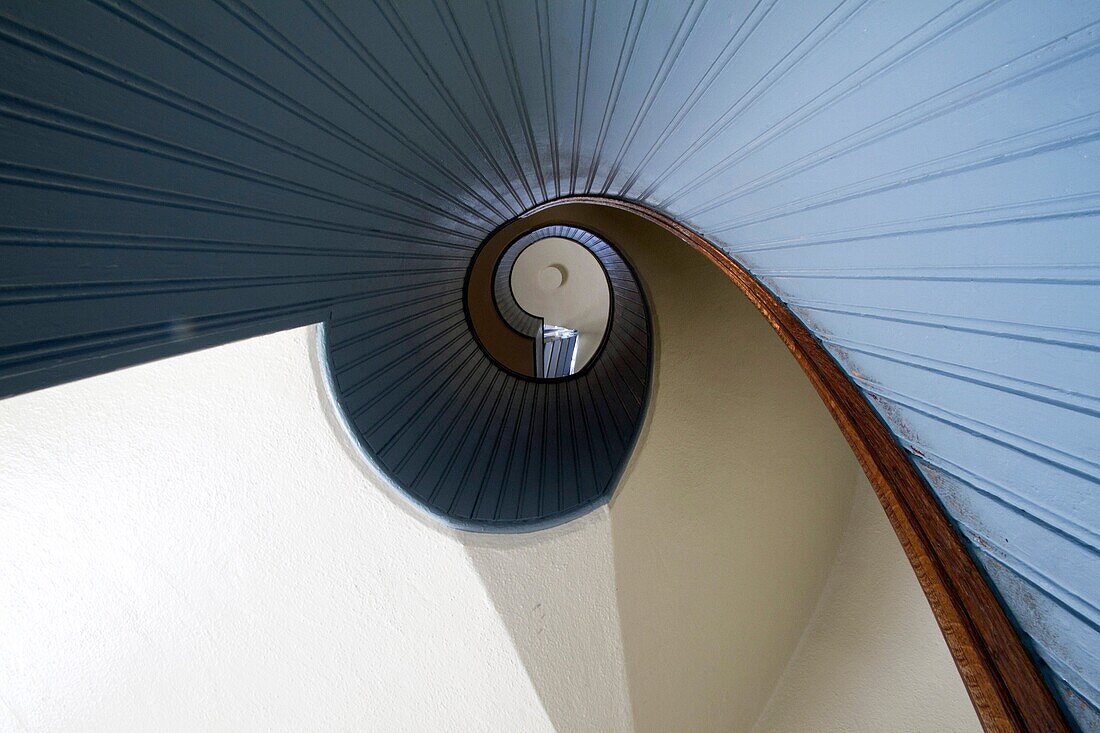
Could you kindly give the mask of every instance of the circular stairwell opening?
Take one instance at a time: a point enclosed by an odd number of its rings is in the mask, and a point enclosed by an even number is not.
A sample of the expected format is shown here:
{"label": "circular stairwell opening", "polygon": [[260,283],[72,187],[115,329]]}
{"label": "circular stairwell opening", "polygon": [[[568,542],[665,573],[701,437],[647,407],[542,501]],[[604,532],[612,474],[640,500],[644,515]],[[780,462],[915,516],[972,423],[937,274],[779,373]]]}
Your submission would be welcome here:
{"label": "circular stairwell opening", "polygon": [[511,294],[520,308],[542,321],[537,329],[534,358],[537,377],[547,379],[571,376],[590,362],[603,340],[609,320],[611,304],[611,291],[607,273],[594,254],[578,242],[560,237],[547,237],[527,245],[515,259],[509,279]]}
{"label": "circular stairwell opening", "polygon": [[[467,311],[478,343],[496,363],[514,375],[537,381],[558,381],[574,378],[594,367],[611,338],[639,341],[634,331],[644,327],[643,305],[634,275],[618,253],[606,240],[587,230],[565,224],[532,229],[523,234],[491,238],[475,258],[466,282]],[[607,366],[613,368],[625,354],[617,354]]]}

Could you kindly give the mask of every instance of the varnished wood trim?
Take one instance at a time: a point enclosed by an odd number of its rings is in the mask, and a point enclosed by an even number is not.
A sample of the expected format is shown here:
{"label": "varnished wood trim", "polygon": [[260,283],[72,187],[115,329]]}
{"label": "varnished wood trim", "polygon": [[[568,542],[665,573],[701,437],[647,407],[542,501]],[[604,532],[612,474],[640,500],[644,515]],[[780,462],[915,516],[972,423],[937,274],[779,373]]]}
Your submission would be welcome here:
{"label": "varnished wood trim", "polygon": [[925,593],[982,724],[986,731],[1069,731],[1068,724],[1003,609],[929,487],[872,405],[839,365],[797,317],[742,266],[698,234],[653,209],[631,202],[601,197],[575,196],[556,200],[530,211],[528,215],[571,204],[599,205],[630,212],[667,229],[707,257],[727,275],[765,317],[803,369],[845,436],[880,500]]}

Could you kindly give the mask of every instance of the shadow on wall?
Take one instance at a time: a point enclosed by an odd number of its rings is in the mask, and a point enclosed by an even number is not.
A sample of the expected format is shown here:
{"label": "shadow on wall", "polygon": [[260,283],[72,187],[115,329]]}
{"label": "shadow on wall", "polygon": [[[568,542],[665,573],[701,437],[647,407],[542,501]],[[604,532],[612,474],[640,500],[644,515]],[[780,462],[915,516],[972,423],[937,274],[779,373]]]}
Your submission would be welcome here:
{"label": "shadow on wall", "polygon": [[707,260],[660,227],[603,209],[590,222],[591,207],[554,211],[609,236],[636,268],[648,291],[657,329],[657,378],[646,427],[611,505],[571,525],[536,535],[471,539],[466,550],[510,631],[550,717],[559,729],[746,730],[755,722],[805,627],[833,560],[848,513],[857,465],[834,423],[789,353],[745,297]]}
{"label": "shadow on wall", "polygon": [[835,563],[814,613],[763,714],[753,730],[757,733],[783,733],[799,731],[838,733],[923,731],[945,733],[982,730],[919,584],[876,496],[865,476],[859,474],[850,517]]}

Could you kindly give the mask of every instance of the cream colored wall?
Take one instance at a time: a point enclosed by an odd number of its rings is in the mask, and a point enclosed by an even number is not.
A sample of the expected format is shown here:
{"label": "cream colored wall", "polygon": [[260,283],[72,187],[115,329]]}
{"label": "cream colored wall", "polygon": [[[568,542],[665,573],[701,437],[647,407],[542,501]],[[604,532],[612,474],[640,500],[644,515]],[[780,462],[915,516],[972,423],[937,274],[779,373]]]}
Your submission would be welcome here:
{"label": "cream colored wall", "polygon": [[829,573],[849,511],[857,464],[828,414],[783,344],[743,295],[705,258],[655,227],[641,227],[618,238],[647,290],[657,327],[657,377],[644,441],[611,503],[611,514],[620,615],[635,720],[638,731],[745,731],[753,725],[794,648]]}
{"label": "cream colored wall", "polygon": [[[578,370],[591,358],[602,341],[609,317],[610,295],[605,272],[597,259],[588,249],[572,241],[555,237],[549,237],[533,243],[524,249],[514,263],[511,280],[516,301],[529,313],[543,317],[548,325],[564,326],[579,331],[575,365]],[[546,267],[556,266],[567,275],[558,288],[546,289],[540,282],[540,274]]]}
{"label": "cream colored wall", "polygon": [[[764,730],[973,730],[977,720],[918,583],[853,457],[800,370],[762,318],[716,269],[681,243],[620,220],[598,222],[605,233],[618,224],[623,249],[645,283],[654,311],[658,354],[656,380],[644,435],[606,515],[601,510],[565,527],[525,536],[485,538],[468,549],[516,643],[555,727],[563,731],[751,730],[772,698]],[[869,631],[860,644],[819,654],[812,669],[802,661],[810,633],[827,617],[831,624]],[[876,618],[875,602],[863,603],[881,585],[890,619]],[[807,692],[841,690],[843,702],[829,702]],[[821,609],[851,593],[853,598],[826,615]],[[614,710],[625,701],[633,708],[629,717]],[[858,671],[847,680],[833,678],[844,670]],[[790,687],[797,676],[805,686],[796,694]],[[623,673],[627,689],[612,695]],[[776,707],[791,707],[788,717],[776,715]],[[613,586],[618,609],[606,602]],[[610,636],[617,615],[619,636]],[[904,678],[909,667],[920,679]]]}
{"label": "cream colored wall", "polygon": [[759,733],[792,733],[812,731],[819,733],[896,733],[981,731],[980,724],[921,590],[888,521],[865,477],[860,474],[852,510],[837,559],[813,616],[755,731]]}
{"label": "cream colored wall", "polygon": [[549,730],[553,729],[506,630],[455,534],[430,524],[392,497],[329,425],[309,349],[309,329],[299,329],[225,346],[0,401],[0,730],[103,731],[302,731]]}
{"label": "cream colored wall", "polygon": [[612,534],[612,522],[606,505],[562,527],[521,535],[468,535],[464,540],[470,558],[507,626],[551,721],[560,733],[615,732],[634,730],[616,591],[617,580]]}

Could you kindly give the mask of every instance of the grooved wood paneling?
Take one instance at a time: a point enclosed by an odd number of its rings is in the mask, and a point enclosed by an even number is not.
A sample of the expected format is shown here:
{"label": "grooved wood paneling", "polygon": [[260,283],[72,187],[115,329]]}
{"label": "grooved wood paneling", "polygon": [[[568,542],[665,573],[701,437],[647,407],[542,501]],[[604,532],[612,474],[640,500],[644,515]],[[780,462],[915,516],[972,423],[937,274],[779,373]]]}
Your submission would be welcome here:
{"label": "grooved wood paneling", "polygon": [[930,483],[1074,721],[1091,730],[1100,718],[1100,429],[1100,345],[1096,247],[1100,206],[1100,7],[1090,0],[1005,0],[607,1],[583,0],[469,3],[320,0],[281,3],[90,0],[65,5],[9,0],[0,17],[0,394],[17,393],[220,342],[296,325],[390,312],[396,355],[415,341],[417,328],[455,336],[462,325],[462,279],[475,248],[494,229],[530,207],[567,194],[607,195],[644,203],[699,232],[760,280],[806,324],[866,394]]}

